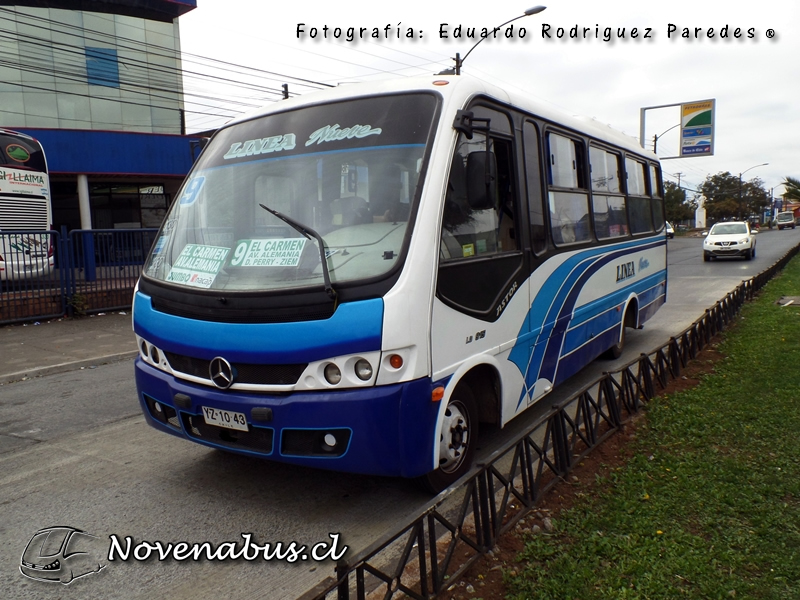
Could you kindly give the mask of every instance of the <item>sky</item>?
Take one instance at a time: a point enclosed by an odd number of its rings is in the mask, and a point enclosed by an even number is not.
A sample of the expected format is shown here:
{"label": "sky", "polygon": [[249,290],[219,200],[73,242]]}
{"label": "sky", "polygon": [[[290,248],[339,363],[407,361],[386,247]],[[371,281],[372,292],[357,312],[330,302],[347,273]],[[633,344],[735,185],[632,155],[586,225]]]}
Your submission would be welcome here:
{"label": "sky", "polygon": [[[484,39],[464,61],[462,72],[529,95],[567,113],[591,117],[639,139],[641,108],[715,99],[714,155],[662,160],[665,179],[692,191],[710,175],[726,171],[749,180],[758,177],[764,187],[779,196],[785,176],[800,178],[800,3],[795,0],[764,0],[754,3],[713,0],[673,0],[657,3],[634,0],[543,0],[544,11],[513,21],[513,38]],[[432,74],[453,66],[456,52],[464,57],[480,38],[481,28],[491,29],[521,15],[536,3],[411,0],[400,2],[302,0],[295,2],[268,2],[264,0],[197,0],[197,8],[179,19],[184,68],[230,78],[231,84],[186,82],[185,87],[255,106],[277,101],[284,82],[292,94],[308,94],[325,85]],[[680,154],[680,107],[645,110],[645,145],[652,150],[654,136],[659,136],[657,153],[663,158]],[[243,105],[220,102],[219,116],[189,115],[188,128],[197,131],[221,125]],[[274,89],[275,93],[240,88],[247,81]],[[347,40],[347,29],[353,28],[353,39]],[[466,37],[474,27],[477,37]]]}

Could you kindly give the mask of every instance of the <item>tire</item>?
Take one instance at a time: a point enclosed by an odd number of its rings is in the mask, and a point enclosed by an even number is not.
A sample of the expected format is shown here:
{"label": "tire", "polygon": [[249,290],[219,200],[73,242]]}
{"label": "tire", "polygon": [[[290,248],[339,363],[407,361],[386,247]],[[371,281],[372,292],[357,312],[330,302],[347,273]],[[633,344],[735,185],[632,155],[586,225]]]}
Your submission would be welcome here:
{"label": "tire", "polygon": [[704,263],[705,262],[709,262],[711,258],[711,257],[708,253],[704,253],[703,256]]}
{"label": "tire", "polygon": [[753,253],[752,249],[748,249],[745,254],[745,260],[751,260],[753,257]]}
{"label": "tire", "polygon": [[636,324],[631,311],[634,307],[630,304],[621,323],[621,331],[617,342],[604,353],[604,357],[608,359],[618,359],[623,353],[625,348],[626,336],[626,327],[632,327]]}
{"label": "tire", "polygon": [[472,466],[477,445],[478,427],[477,405],[471,389],[462,383],[456,387],[445,410],[445,416],[439,436],[439,457],[440,466],[435,470],[419,478],[420,485],[427,491],[436,494],[450,486],[467,473]]}
{"label": "tire", "polygon": [[626,325],[624,320],[621,325],[621,329],[619,338],[617,343],[606,351],[606,357],[609,359],[617,359],[623,354],[625,346],[626,334]]}

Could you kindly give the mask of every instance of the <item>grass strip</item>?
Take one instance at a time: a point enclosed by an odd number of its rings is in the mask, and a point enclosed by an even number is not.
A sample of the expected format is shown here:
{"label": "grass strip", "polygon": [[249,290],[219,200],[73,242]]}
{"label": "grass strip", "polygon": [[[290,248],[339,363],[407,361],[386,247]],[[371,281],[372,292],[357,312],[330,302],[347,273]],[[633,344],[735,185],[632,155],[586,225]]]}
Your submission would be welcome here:
{"label": "grass strip", "polygon": [[638,599],[711,598],[800,599],[800,307],[776,305],[779,297],[800,295],[800,259],[796,258],[762,290],[757,299],[744,307],[734,326],[726,331],[718,349],[724,356],[694,389],[651,400],[633,441],[634,457],[595,481],[591,492],[554,519],[554,532],[528,536],[516,570],[504,575],[509,597],[516,600],[557,599]]}

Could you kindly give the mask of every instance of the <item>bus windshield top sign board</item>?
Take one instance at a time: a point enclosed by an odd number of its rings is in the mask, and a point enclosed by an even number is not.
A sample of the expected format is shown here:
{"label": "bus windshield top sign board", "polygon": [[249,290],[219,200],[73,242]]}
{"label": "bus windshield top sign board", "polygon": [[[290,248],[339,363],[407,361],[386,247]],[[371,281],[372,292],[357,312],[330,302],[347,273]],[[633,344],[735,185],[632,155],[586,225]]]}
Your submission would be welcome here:
{"label": "bus windshield top sign board", "polygon": [[681,106],[681,157],[702,156],[713,156],[714,114],[715,103],[713,99],[683,104]]}

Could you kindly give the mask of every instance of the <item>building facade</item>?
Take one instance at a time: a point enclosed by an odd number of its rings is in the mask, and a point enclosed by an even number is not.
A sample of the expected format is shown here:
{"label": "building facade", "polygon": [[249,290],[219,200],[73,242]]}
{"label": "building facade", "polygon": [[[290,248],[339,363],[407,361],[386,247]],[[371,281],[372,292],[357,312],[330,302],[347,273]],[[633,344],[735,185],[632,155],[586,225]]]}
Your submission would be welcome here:
{"label": "building facade", "polygon": [[131,228],[158,226],[172,198],[199,152],[201,137],[185,135],[185,126],[178,17],[196,6],[196,0],[35,0],[0,3],[0,126],[28,133],[39,140],[45,149],[51,179],[54,229]]}

